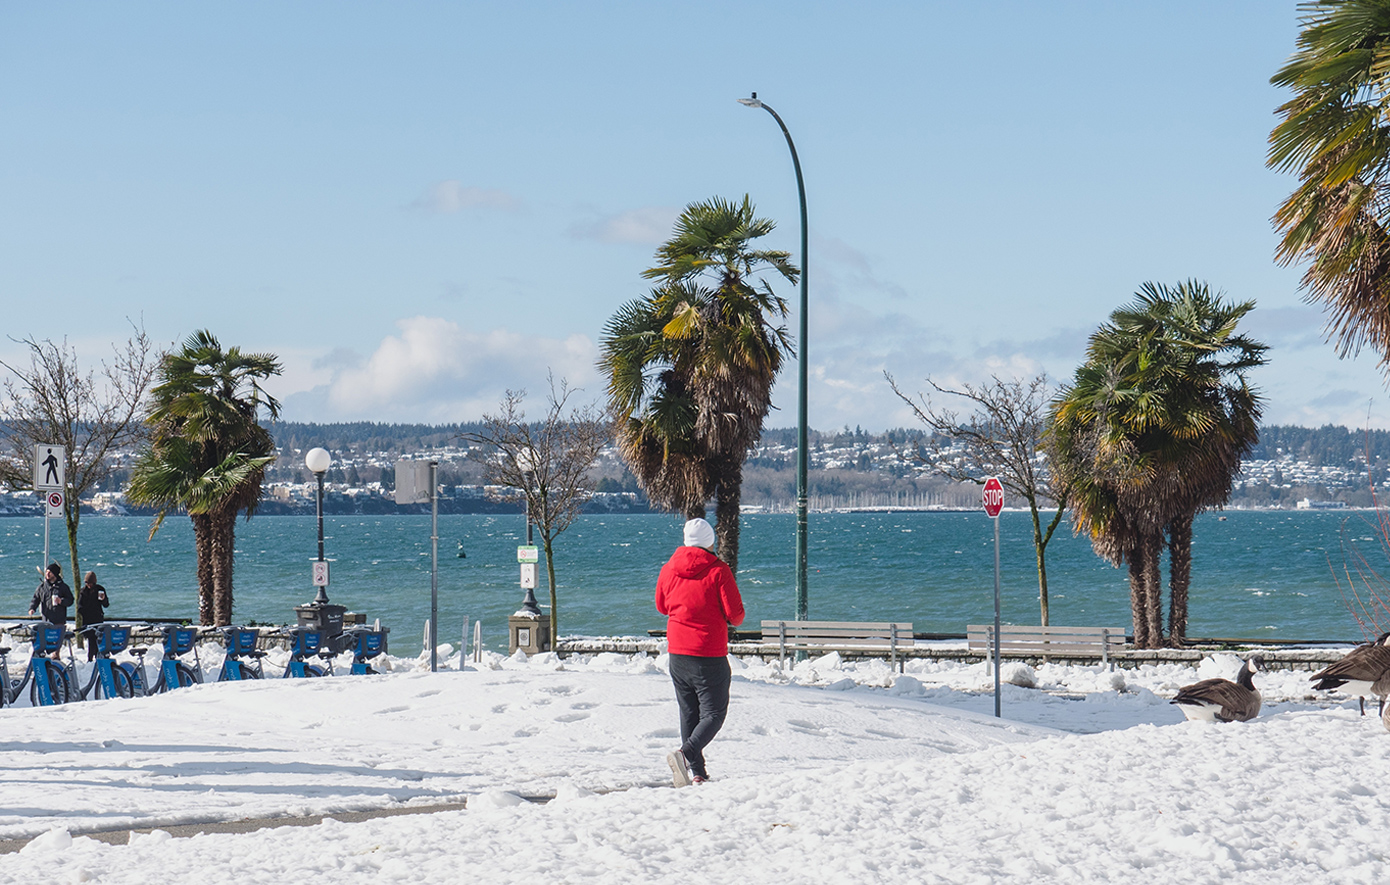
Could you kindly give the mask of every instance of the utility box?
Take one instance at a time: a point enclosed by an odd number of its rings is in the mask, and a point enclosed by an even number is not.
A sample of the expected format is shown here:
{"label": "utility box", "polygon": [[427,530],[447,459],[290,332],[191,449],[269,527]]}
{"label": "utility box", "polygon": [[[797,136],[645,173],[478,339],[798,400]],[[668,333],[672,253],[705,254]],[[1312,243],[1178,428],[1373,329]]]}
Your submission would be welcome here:
{"label": "utility box", "polygon": [[513,654],[519,650],[530,656],[551,650],[550,622],[548,617],[532,617],[521,614],[513,614],[508,620],[510,641],[509,646],[509,653]]}
{"label": "utility box", "polygon": [[322,604],[310,604],[295,607],[298,626],[314,629],[320,632],[325,646],[336,648],[336,637],[343,632],[346,607],[332,603]]}

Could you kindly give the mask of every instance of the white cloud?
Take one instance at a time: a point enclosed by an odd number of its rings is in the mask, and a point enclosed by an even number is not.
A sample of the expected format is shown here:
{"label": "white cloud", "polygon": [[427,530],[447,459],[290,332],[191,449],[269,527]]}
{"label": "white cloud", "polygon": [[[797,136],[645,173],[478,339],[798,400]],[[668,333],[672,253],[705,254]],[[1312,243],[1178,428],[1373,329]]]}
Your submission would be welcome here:
{"label": "white cloud", "polygon": [[560,339],[528,335],[504,329],[474,332],[443,318],[419,316],[398,321],[399,334],[385,337],[369,357],[357,364],[339,358],[328,383],[285,398],[286,419],[320,421],[356,420],[439,423],[472,420],[495,410],[506,389],[527,390],[531,398],[544,397],[547,372],[584,391],[578,402],[597,400],[603,391],[595,364],[597,349],[587,336],[575,335]]}
{"label": "white cloud", "polygon": [[592,239],[607,243],[624,243],[644,245],[658,245],[670,237],[674,223],[682,210],[675,207],[658,206],[640,208],[573,225],[570,229],[571,236],[583,239]]}
{"label": "white cloud", "polygon": [[506,190],[467,187],[457,180],[445,180],[432,185],[424,194],[411,204],[411,208],[437,214],[453,214],[466,209],[474,208],[512,211],[520,208],[520,201]]}

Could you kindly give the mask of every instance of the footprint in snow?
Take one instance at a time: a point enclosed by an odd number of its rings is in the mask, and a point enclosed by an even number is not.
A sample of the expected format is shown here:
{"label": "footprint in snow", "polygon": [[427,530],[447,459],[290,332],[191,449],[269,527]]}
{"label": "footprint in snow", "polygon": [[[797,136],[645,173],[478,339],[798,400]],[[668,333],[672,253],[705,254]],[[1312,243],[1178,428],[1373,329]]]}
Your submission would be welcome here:
{"label": "footprint in snow", "polygon": [[864,730],[867,734],[879,737],[894,739],[905,739],[905,736],[897,733],[869,728]]}
{"label": "footprint in snow", "polygon": [[565,723],[578,721],[589,718],[590,714],[586,712],[574,712],[554,717],[556,722]]}

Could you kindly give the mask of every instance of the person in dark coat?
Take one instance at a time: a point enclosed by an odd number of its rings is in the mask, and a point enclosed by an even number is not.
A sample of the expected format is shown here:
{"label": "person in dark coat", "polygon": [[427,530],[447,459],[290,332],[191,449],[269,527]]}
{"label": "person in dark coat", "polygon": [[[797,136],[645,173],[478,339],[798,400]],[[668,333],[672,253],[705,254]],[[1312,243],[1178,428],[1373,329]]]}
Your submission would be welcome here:
{"label": "person in dark coat", "polygon": [[706,520],[697,518],[686,522],[683,542],[660,572],[655,595],[656,610],[669,617],[667,633],[669,669],[678,701],[682,746],[667,757],[676,787],[705,782],[708,777],[703,751],[721,728],[727,715],[731,678],[728,656],[728,628],[742,623],[746,613],[730,567],[714,555],[715,532]]}
{"label": "person in dark coat", "polygon": [[50,564],[45,571],[43,580],[38,586],[34,594],[29,611],[30,616],[40,613],[44,622],[57,626],[65,626],[67,621],[67,608],[75,602],[72,590],[62,579],[60,565],[55,561]]}
{"label": "person in dark coat", "polygon": [[89,662],[95,659],[97,647],[94,633],[85,632],[90,628],[104,621],[104,609],[110,605],[106,589],[98,583],[94,571],[88,571],[85,576],[83,584],[77,594],[77,619],[84,632]]}

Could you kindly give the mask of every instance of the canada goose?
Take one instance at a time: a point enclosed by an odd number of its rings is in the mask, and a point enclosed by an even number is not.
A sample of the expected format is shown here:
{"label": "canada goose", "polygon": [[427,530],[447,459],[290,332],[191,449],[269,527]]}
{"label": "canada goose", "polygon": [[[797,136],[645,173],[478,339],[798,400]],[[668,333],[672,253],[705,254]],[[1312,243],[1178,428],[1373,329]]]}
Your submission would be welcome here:
{"label": "canada goose", "polygon": [[1171,703],[1179,705],[1188,720],[1201,721],[1247,721],[1256,717],[1261,709],[1261,696],[1253,683],[1253,674],[1261,667],[1262,659],[1258,656],[1252,656],[1244,663],[1235,682],[1222,678],[1207,679],[1181,688]]}
{"label": "canada goose", "polygon": [[1315,689],[1324,690],[1339,689],[1345,693],[1360,696],[1361,715],[1365,714],[1365,696],[1370,693],[1379,697],[1378,715],[1384,712],[1386,695],[1390,693],[1390,631],[1374,641],[1358,646],[1339,661],[1311,676]]}

